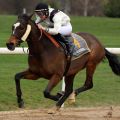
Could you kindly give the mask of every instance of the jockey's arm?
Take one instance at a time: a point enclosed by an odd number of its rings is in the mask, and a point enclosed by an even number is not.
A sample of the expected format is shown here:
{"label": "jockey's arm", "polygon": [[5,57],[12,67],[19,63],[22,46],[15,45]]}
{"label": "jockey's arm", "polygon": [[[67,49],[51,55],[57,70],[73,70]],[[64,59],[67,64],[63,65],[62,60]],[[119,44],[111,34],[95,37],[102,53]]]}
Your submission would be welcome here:
{"label": "jockey's arm", "polygon": [[53,35],[55,35],[59,33],[59,29],[61,28],[61,22],[59,21],[54,21],[54,27],[52,28],[48,28],[44,29],[47,30],[45,31]]}
{"label": "jockey's arm", "polygon": [[55,15],[53,18],[54,27],[52,28],[45,28],[45,31],[53,35],[55,35],[59,33],[61,28],[64,24],[65,27],[68,23],[69,25],[70,20],[68,16],[67,16],[62,13],[59,12],[56,14]]}

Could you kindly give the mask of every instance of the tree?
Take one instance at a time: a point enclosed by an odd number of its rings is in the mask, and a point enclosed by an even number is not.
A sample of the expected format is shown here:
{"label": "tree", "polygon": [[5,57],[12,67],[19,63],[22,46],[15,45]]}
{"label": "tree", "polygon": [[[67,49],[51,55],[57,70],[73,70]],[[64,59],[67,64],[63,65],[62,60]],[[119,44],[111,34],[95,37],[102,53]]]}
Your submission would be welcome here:
{"label": "tree", "polygon": [[15,2],[14,6],[15,4],[16,14],[18,14],[22,13],[22,11],[23,7],[22,6],[23,4],[21,0],[13,0],[15,1],[14,4]]}
{"label": "tree", "polygon": [[105,15],[107,15],[109,17],[120,17],[120,0],[110,0],[106,1],[106,3],[104,7],[106,8],[104,9]]}
{"label": "tree", "polygon": [[88,6],[89,0],[84,0],[84,14],[83,12],[84,16],[88,16]]}
{"label": "tree", "polygon": [[102,1],[104,0],[70,0],[71,2],[71,13],[75,15],[88,16],[103,16],[102,7]]}
{"label": "tree", "polygon": [[65,13],[74,15],[89,16],[99,16],[103,15],[102,12],[102,1],[108,1],[106,0],[35,0],[31,1],[27,0],[0,0],[0,13],[17,14],[19,14],[23,12],[23,8],[26,8],[27,13],[31,13],[33,12],[36,5],[40,2],[45,2],[51,6],[52,7],[57,8],[64,11]]}

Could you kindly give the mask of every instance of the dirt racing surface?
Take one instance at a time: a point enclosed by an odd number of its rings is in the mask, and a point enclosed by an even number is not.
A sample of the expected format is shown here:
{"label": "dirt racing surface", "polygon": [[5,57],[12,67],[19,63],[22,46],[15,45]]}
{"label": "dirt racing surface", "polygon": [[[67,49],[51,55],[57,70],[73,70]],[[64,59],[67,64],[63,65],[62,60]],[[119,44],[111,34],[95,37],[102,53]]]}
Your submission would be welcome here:
{"label": "dirt racing surface", "polygon": [[48,109],[44,109],[30,110],[24,110],[12,111],[8,111],[0,112],[0,120],[120,120],[120,107],[98,107],[96,108],[63,108],[58,112],[54,114],[48,114]]}

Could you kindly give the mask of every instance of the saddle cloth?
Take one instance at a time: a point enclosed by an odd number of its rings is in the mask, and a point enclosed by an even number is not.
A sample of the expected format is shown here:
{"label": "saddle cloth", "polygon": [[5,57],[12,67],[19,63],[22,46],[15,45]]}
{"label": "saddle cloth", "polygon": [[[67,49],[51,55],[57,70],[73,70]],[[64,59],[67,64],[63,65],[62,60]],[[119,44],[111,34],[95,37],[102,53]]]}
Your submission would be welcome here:
{"label": "saddle cloth", "polygon": [[90,50],[85,40],[83,40],[85,39],[80,36],[74,33],[72,33],[72,34],[74,45],[73,53],[72,60],[74,60],[80,57],[89,52],[90,52]]}
{"label": "saddle cloth", "polygon": [[[86,53],[90,52],[90,50],[84,38],[74,33],[72,33],[74,47],[73,52],[72,60],[74,60],[84,55],[84,54],[88,54]],[[54,37],[55,36],[52,36],[49,34],[43,31],[45,34],[51,41],[56,47],[58,47],[62,46],[64,50],[64,51],[67,55],[66,47],[64,43],[58,40],[56,41]]]}

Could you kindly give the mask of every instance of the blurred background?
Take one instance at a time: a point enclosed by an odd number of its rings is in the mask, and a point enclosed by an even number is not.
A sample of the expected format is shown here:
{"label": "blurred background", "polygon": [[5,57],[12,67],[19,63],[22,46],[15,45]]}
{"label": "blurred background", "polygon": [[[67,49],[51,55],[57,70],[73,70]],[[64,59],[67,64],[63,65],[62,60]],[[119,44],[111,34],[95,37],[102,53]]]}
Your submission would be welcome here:
{"label": "blurred background", "polygon": [[0,0],[0,14],[19,14],[23,12],[27,11],[27,13],[29,13],[33,12],[34,8],[35,7],[37,3],[41,2],[45,2],[49,4],[52,7],[58,8],[63,11],[72,15],[87,16],[103,16],[116,17],[120,17],[120,0],[30,0]]}

